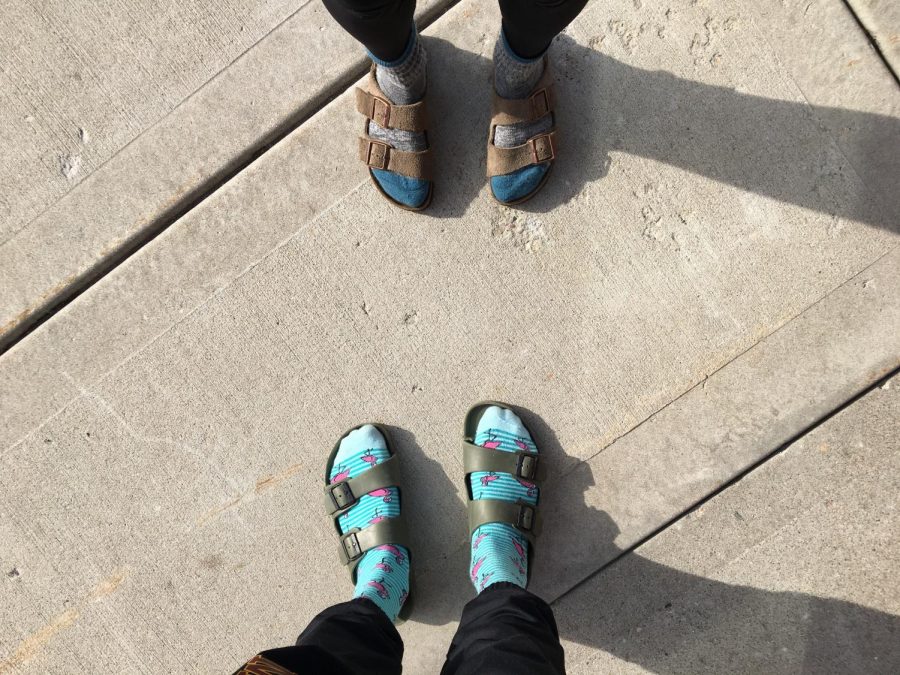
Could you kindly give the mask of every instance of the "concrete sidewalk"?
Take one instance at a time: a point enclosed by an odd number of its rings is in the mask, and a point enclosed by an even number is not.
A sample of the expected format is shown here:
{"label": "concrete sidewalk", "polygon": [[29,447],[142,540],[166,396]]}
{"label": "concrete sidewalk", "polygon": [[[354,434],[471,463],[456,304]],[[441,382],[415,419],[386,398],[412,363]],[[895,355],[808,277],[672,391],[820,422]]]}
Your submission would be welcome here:
{"label": "concrete sidewalk", "polygon": [[[495,6],[471,1],[456,4],[424,31],[431,61],[431,105],[446,112],[433,132],[441,171],[435,207],[424,216],[398,212],[381,200],[356,162],[353,140],[359,128],[348,91],[335,98],[0,358],[0,565],[7,570],[0,613],[0,672],[66,672],[73,663],[89,671],[228,671],[261,648],[290,642],[310,617],[349,592],[344,572],[333,563],[334,528],[319,512],[322,455],[342,430],[367,418],[395,427],[408,481],[421,595],[416,619],[403,627],[409,672],[434,672],[466,598],[464,509],[458,442],[462,414],[474,400],[497,397],[524,407],[551,468],[544,504],[550,525],[536,562],[534,591],[590,623],[576,602],[585,580],[900,366],[900,238],[897,234],[899,92],[842,3],[824,2],[811,17],[798,2],[629,4],[612,8],[593,2],[552,48],[562,93],[560,163],[548,188],[524,211],[491,203],[482,176],[491,50],[499,19]],[[561,619],[576,667],[591,673],[608,652],[659,673],[667,668],[580,635]],[[853,590],[846,599],[887,613],[897,609]],[[879,429],[896,423],[896,408],[880,408]],[[616,522],[617,538],[593,516],[599,510]]]}

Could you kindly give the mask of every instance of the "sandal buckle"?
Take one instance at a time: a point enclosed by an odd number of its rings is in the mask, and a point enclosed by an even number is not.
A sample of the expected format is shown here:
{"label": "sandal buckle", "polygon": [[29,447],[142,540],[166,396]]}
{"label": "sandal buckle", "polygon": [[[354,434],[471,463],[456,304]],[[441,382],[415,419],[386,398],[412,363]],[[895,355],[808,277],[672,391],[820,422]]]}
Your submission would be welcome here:
{"label": "sandal buckle", "polygon": [[519,529],[526,532],[532,532],[534,527],[536,512],[535,507],[528,504],[520,503],[516,526]]}
{"label": "sandal buckle", "polygon": [[342,551],[347,562],[348,563],[352,562],[361,557],[363,553],[357,537],[356,532],[351,532],[341,537]]}
{"label": "sandal buckle", "polygon": [[329,495],[334,506],[338,510],[343,509],[355,503],[357,500],[350,487],[344,480],[329,486]]}
{"label": "sandal buckle", "polygon": [[391,105],[388,101],[377,96],[372,96],[371,100],[372,104],[369,116],[374,121],[380,126],[384,128],[388,128],[391,114]]}
{"label": "sandal buckle", "polygon": [[553,161],[556,157],[555,149],[550,134],[542,134],[532,138],[528,141],[531,146],[535,164],[549,161]]}
{"label": "sandal buckle", "polygon": [[369,167],[377,169],[387,169],[389,161],[389,154],[390,146],[386,143],[370,139],[365,139],[369,142],[366,158],[366,163]]}
{"label": "sandal buckle", "polygon": [[542,88],[531,95],[530,100],[531,100],[533,120],[544,116],[551,111],[549,91],[545,88]]}
{"label": "sandal buckle", "polygon": [[516,477],[528,480],[533,480],[537,473],[539,458],[538,453],[523,452],[519,452],[516,468]]}

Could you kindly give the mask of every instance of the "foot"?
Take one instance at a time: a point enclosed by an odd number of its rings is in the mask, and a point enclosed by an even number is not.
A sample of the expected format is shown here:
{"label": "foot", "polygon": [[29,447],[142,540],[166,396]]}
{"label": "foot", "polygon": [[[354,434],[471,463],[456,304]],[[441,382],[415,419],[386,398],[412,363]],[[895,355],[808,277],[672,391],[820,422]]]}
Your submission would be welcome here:
{"label": "foot", "polygon": [[[478,594],[493,583],[508,582],[526,588],[528,574],[528,541],[511,525],[503,523],[487,523],[472,532],[470,578]],[[520,418],[510,410],[492,405],[485,410],[477,426],[474,440],[474,444],[510,452],[525,450],[537,452],[535,444]],[[516,479],[512,474],[487,472],[473,472],[470,477],[470,485],[473,499],[492,499],[516,502],[520,500],[536,506],[539,496],[539,490],[533,483]]]}
{"label": "foot", "polygon": [[[354,598],[368,598],[384,611],[391,621],[395,621],[408,595],[409,589],[409,552],[405,547],[397,545],[384,545],[367,552],[360,561],[356,571],[357,577]],[[390,456],[385,439],[373,425],[365,425],[351,432],[341,441],[329,477],[331,482],[356,477]],[[397,487],[388,487],[361,496],[359,502],[338,518],[342,535],[354,527],[362,529],[383,519],[400,516],[400,496]]]}
{"label": "foot", "polygon": [[[426,87],[426,53],[414,26],[407,47],[401,57],[389,63],[369,54],[376,67],[375,75],[377,83],[393,105],[409,105],[422,100]],[[421,207],[429,197],[431,181],[406,176],[382,169],[371,169],[376,181],[388,196],[403,205],[413,209]],[[367,131],[369,136],[401,151],[420,152],[427,148],[426,133],[384,128],[370,121]]]}
{"label": "foot", "polygon": [[[494,49],[494,87],[500,97],[508,99],[525,99],[531,94],[544,72],[543,55],[529,59],[522,58],[512,50],[502,30]],[[550,168],[550,161],[520,168],[512,173],[491,177],[490,185],[496,200],[506,203],[517,202],[537,190]],[[549,131],[553,125],[553,115],[549,113],[538,120],[511,125],[501,125],[495,129],[493,144],[501,148],[509,148],[522,145],[532,138]]]}

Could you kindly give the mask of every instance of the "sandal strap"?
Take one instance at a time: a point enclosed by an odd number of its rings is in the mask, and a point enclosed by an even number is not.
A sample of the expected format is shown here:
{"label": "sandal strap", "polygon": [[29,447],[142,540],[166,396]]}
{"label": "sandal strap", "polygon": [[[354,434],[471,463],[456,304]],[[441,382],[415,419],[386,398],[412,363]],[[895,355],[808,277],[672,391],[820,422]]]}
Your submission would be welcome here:
{"label": "sandal strap", "polygon": [[539,454],[537,452],[523,451],[509,452],[476,445],[467,440],[463,441],[463,456],[464,470],[467,476],[474,472],[494,472],[510,474],[518,479],[534,482],[538,481]]}
{"label": "sandal strap", "polygon": [[333,517],[340,515],[358,502],[360,497],[375,490],[399,485],[398,466],[395,455],[391,455],[386,460],[367,469],[356,477],[329,484],[324,489],[324,496],[326,509],[329,515]]}
{"label": "sandal strap", "polygon": [[356,110],[383,128],[387,128],[415,132],[421,132],[426,130],[428,126],[427,108],[424,99],[413,104],[405,105],[396,105],[387,100],[379,90],[376,94],[358,87],[355,90]]}
{"label": "sandal strap", "polygon": [[491,129],[491,140],[488,145],[487,162],[487,171],[488,177],[507,174],[529,165],[552,161],[556,158],[556,130],[552,129],[548,132],[531,138],[524,144],[509,148],[500,148],[493,144],[494,125]]}
{"label": "sandal strap", "polygon": [[523,501],[516,502],[488,499],[480,499],[476,500],[469,500],[467,509],[468,513],[469,533],[473,533],[481,525],[498,522],[512,525],[533,544],[540,531],[540,521],[538,508]]}
{"label": "sandal strap", "polygon": [[376,169],[382,169],[410,177],[428,180],[432,180],[432,157],[430,149],[418,152],[411,152],[399,150],[383,142],[367,137],[359,137],[359,157],[368,167]]}
{"label": "sandal strap", "polygon": [[354,528],[341,536],[338,553],[341,564],[349,567],[352,576],[358,564],[365,553],[379,546],[385,545],[404,546],[409,550],[408,535],[405,522],[402,516],[385,519],[362,529]]}

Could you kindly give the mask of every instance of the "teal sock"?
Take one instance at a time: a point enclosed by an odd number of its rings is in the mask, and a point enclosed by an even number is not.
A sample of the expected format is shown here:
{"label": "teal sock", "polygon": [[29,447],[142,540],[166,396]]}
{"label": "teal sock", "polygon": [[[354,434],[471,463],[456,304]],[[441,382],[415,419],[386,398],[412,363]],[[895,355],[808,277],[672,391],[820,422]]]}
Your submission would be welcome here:
{"label": "teal sock", "polygon": [[[366,597],[382,609],[391,621],[395,621],[408,595],[409,587],[409,552],[404,546],[384,545],[371,550],[364,555],[357,568],[357,580],[353,598]],[[390,456],[384,437],[373,425],[365,425],[349,433],[341,442],[330,475],[331,482],[357,476]],[[342,534],[355,527],[362,529],[383,519],[400,516],[400,496],[397,487],[389,487],[374,491],[360,497],[359,502],[338,518],[339,526]]]}
{"label": "teal sock", "polygon": [[[511,525],[504,523],[489,523],[479,527],[472,533],[471,548],[470,578],[478,594],[493,583],[508,582],[525,589],[527,582],[528,560],[528,540]],[[478,424],[474,440],[475,444],[511,452],[522,450],[538,452],[534,442],[518,416],[510,410],[494,406],[485,410]],[[512,474],[487,472],[473,472],[469,478],[473,499],[494,499],[515,502],[521,500],[533,505],[537,503],[540,491],[532,482],[516,479]]]}

